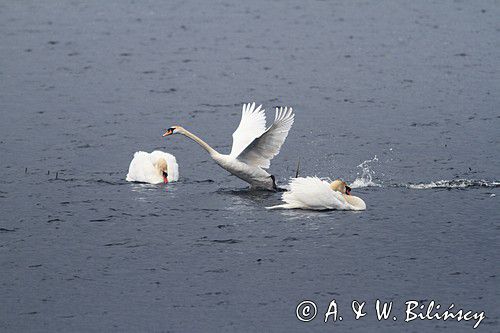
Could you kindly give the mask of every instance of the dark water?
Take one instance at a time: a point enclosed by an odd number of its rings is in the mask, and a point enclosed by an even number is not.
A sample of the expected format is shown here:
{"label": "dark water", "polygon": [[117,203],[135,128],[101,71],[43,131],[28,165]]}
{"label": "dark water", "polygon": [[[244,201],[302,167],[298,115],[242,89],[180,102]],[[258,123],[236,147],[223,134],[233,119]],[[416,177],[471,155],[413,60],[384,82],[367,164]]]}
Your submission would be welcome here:
{"label": "dark water", "polygon": [[[466,310],[485,311],[486,318],[478,328],[486,332],[499,331],[499,175],[500,7],[497,1],[341,2],[270,2],[136,1],[76,2],[3,1],[0,5],[0,284],[0,327],[2,331],[247,331],[301,332],[306,331],[471,331],[474,322],[403,320],[405,300],[436,301],[446,308],[451,303]],[[297,119],[280,154],[272,162],[271,171],[283,185],[292,174],[300,156],[303,174],[345,179],[361,186],[354,191],[369,205],[366,212],[267,211],[263,207],[279,203],[280,194],[247,192],[246,185],[215,165],[201,148],[183,137],[161,138],[164,128],[177,124],[187,127],[223,153],[230,150],[231,134],[239,122],[241,103],[254,100],[265,105],[270,119],[274,105],[293,105]],[[160,148],[177,156],[182,180],[174,184],[156,186],[125,183],[124,178],[134,151]],[[314,300],[319,308],[318,317],[308,324],[297,321],[294,307],[304,299]],[[373,300],[393,301],[397,321],[376,321]],[[323,324],[324,311],[331,300],[336,298],[343,321]],[[367,316],[357,321],[349,308],[351,300],[367,300]]]}

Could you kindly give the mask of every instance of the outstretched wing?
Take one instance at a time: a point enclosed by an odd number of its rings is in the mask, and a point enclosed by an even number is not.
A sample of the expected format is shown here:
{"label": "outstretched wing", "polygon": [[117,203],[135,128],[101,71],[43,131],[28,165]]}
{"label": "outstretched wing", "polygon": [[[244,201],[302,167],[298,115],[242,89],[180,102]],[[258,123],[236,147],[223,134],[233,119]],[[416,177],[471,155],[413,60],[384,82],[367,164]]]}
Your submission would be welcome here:
{"label": "outstretched wing", "polygon": [[294,121],[294,116],[292,108],[282,107],[276,109],[276,113],[274,123],[261,135],[252,141],[236,158],[241,161],[250,165],[258,166],[265,169],[269,168],[271,159],[278,154],[282,145],[283,144]]}
{"label": "outstretched wing", "polygon": [[253,103],[243,104],[241,121],[238,127],[233,134],[233,142],[230,156],[236,157],[256,138],[262,135],[265,131],[266,127],[265,110],[261,109],[262,104],[255,108],[255,102]]}

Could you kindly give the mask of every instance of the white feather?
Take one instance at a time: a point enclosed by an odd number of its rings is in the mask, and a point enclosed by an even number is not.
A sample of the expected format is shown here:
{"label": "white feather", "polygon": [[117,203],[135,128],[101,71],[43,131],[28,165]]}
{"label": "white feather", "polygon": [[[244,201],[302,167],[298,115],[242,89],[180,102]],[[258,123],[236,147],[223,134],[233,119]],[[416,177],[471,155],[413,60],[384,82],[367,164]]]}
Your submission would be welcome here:
{"label": "white feather", "polygon": [[301,209],[320,210],[362,210],[366,209],[365,203],[359,198],[343,194],[337,191],[332,190],[329,183],[316,177],[299,177],[291,180],[290,185],[290,190],[286,192],[281,196],[285,204],[269,207],[267,209],[275,209],[279,208],[292,209],[297,208]]}
{"label": "white feather", "polygon": [[280,149],[283,144],[294,121],[293,109],[285,107],[285,108],[279,107],[281,108],[276,108],[275,119],[273,124],[260,136],[254,139],[237,157],[237,159],[247,164],[260,167],[265,169],[269,168],[271,159],[279,153]]}
{"label": "white feather", "polygon": [[126,180],[132,182],[140,182],[154,184],[163,183],[163,177],[154,164],[162,157],[167,162],[168,174],[167,178],[170,183],[178,180],[179,176],[178,164],[177,164],[175,156],[161,151],[153,151],[151,154],[143,151],[139,151],[134,154],[134,157],[130,164]]}
{"label": "white feather", "polygon": [[233,134],[233,142],[230,156],[236,157],[256,138],[262,135],[266,129],[266,121],[264,109],[261,109],[262,105],[255,108],[255,102],[253,103],[243,104],[241,121],[238,127]]}

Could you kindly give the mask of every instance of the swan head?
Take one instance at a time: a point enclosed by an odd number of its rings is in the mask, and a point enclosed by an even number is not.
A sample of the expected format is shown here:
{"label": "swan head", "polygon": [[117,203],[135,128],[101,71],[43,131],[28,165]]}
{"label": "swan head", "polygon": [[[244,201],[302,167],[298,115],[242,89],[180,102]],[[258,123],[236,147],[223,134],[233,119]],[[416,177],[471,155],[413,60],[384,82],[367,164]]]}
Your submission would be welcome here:
{"label": "swan head", "polygon": [[175,134],[182,133],[184,132],[184,128],[183,128],[180,126],[173,126],[169,128],[168,128],[164,134],[163,133],[163,137],[164,137]]}
{"label": "swan head", "polygon": [[155,168],[156,168],[163,178],[164,183],[168,183],[168,168],[166,160],[163,158],[159,158],[154,164]]}
{"label": "swan head", "polygon": [[340,193],[350,195],[351,189],[352,188],[348,186],[347,183],[339,179],[337,179],[330,184],[330,187],[332,190],[340,192]]}

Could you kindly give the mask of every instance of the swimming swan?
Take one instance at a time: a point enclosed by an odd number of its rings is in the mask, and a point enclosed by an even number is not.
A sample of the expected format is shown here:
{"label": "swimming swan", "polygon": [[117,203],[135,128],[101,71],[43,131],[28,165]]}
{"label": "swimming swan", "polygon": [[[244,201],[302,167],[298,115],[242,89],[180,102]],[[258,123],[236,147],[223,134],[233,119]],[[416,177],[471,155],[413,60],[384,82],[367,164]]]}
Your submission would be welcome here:
{"label": "swimming swan", "polygon": [[275,119],[273,124],[266,130],[266,120],[264,110],[261,105],[255,108],[255,103],[243,104],[242,113],[242,117],[239,126],[233,134],[233,142],[231,152],[229,155],[220,154],[198,137],[180,126],[174,126],[169,128],[163,135],[165,137],[174,134],[181,134],[193,140],[206,150],[217,164],[239,178],[250,184],[252,189],[277,190],[276,184],[274,176],[270,175],[265,169],[269,168],[271,159],[279,153],[280,148],[284,142],[294,121],[294,116],[292,108],[282,107],[276,109]]}
{"label": "swimming swan", "polygon": [[139,151],[134,154],[134,157],[130,164],[128,173],[125,180],[132,182],[140,182],[154,184],[165,183],[177,181],[179,177],[177,160],[173,155],[160,151],[154,151],[150,153]]}
{"label": "swimming swan", "polygon": [[344,182],[338,179],[329,184],[329,183],[316,177],[301,177],[292,179],[290,183],[290,190],[282,194],[282,200],[286,203],[284,204],[265,208],[272,209],[294,209],[327,210],[335,209],[338,210],[366,210],[366,203],[361,199],[350,194],[351,188]]}

